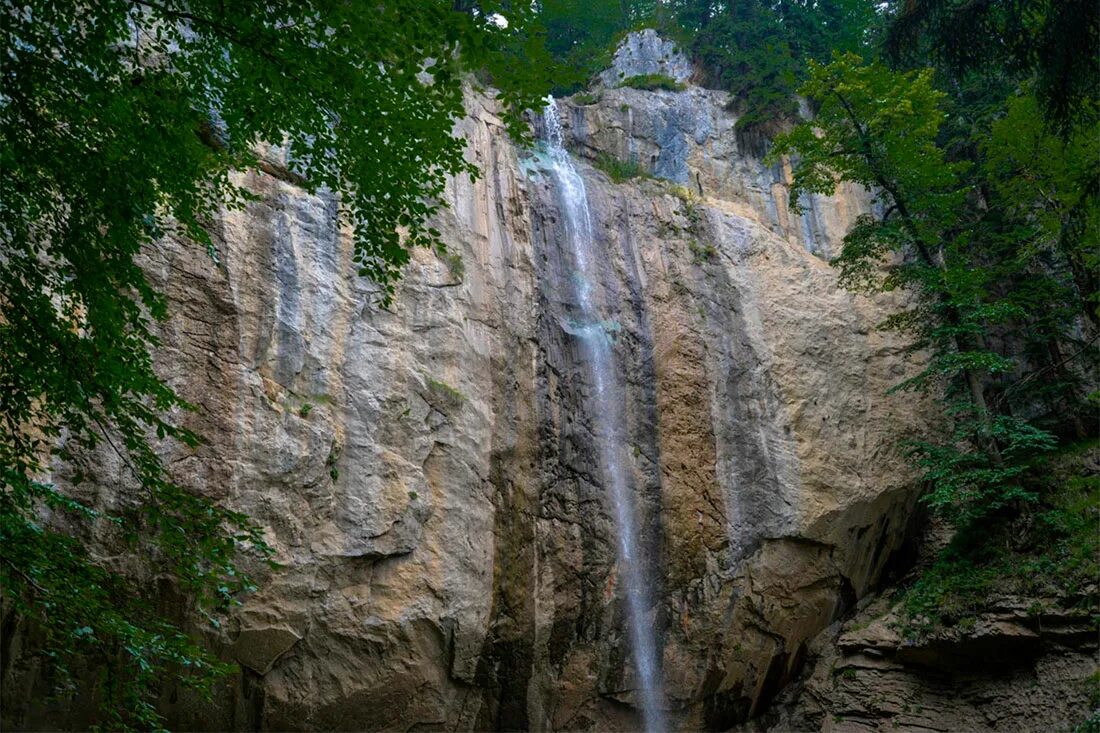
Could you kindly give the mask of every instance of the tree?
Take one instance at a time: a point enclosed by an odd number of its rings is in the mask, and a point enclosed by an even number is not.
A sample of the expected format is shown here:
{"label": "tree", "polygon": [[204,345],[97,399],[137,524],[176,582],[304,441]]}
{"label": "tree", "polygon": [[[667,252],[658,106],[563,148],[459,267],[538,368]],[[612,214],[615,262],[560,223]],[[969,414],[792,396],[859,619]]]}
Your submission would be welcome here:
{"label": "tree", "polygon": [[1073,207],[1063,208],[1039,204],[1049,227],[1054,209],[1066,217],[1057,224],[1061,231],[1059,255],[1072,270],[1078,297],[1088,305],[1083,313],[1099,326],[1096,268],[1088,263],[1087,221],[1100,204],[1100,158],[1081,148],[1082,142],[1100,138],[1100,15],[1091,1],[1024,0],[1020,2],[963,2],[959,0],[920,0],[905,3],[893,19],[886,35],[885,52],[892,63],[903,67],[933,60],[938,64],[942,87],[951,93],[951,118],[942,142],[953,158],[972,160],[975,182],[988,196],[995,187],[983,179],[990,170],[981,163],[984,154],[977,142],[992,134],[993,125],[1012,110],[1011,97],[1033,98],[1032,118],[1015,117],[1027,134],[1011,135],[1002,123],[999,136],[1002,145],[1015,136],[1021,143],[1041,133],[1049,152],[1056,152],[1054,137],[1085,155],[1063,169],[1059,189],[1081,199]]}
{"label": "tree", "polygon": [[[477,174],[451,130],[463,111],[463,69],[484,69],[501,90],[514,129],[519,129],[519,112],[543,93],[515,60],[530,39],[523,30],[531,12],[525,5],[482,1],[460,13],[449,0],[393,0],[367,5],[326,0],[286,3],[197,0],[107,0],[91,4],[38,0],[3,11],[5,59],[0,96],[0,201],[0,477],[0,574],[6,607],[38,625],[61,685],[72,660],[83,653],[103,659],[103,724],[111,728],[157,726],[152,701],[159,678],[185,668],[184,683],[202,687],[225,668],[198,647],[181,628],[156,614],[147,586],[99,561],[89,542],[92,535],[127,557],[141,578],[168,578],[212,623],[252,585],[234,561],[241,550],[266,558],[271,552],[254,523],[178,485],[162,464],[155,445],[166,440],[194,447],[201,438],[178,426],[169,415],[192,408],[155,374],[151,357],[156,322],[166,317],[166,301],[150,284],[134,258],[172,233],[219,253],[204,227],[221,206],[242,206],[250,195],[233,182],[232,171],[259,166],[261,141],[285,145],[290,175],[308,191],[338,190],[341,216],[354,228],[358,272],[378,283],[380,299],[388,299],[411,247],[441,244],[429,222],[448,174]],[[96,451],[114,451],[131,474],[118,509],[104,509],[58,485],[53,478],[64,473],[74,487],[95,473]]]}
{"label": "tree", "polygon": [[926,63],[929,58],[956,74],[984,68],[1004,70],[1021,78],[1034,76],[1036,96],[1047,119],[1063,134],[1068,134],[1074,126],[1096,126],[1100,107],[1100,16],[1093,0],[991,0],[984,2],[965,0],[909,0],[891,25],[886,41],[886,52],[897,63]]}
{"label": "tree", "polygon": [[1083,316],[1094,331],[1100,324],[1100,295],[1093,253],[1100,202],[1100,157],[1097,153],[1100,76],[1100,17],[1090,3],[1046,1],[962,3],[951,0],[922,0],[904,3],[888,29],[886,49],[890,62],[902,66],[937,61],[936,84],[948,92],[945,108],[948,116],[937,141],[949,160],[969,162],[964,179],[974,192],[969,210],[983,262],[993,273],[994,289],[1029,315],[1004,325],[995,336],[1015,342],[1029,374],[1023,381],[998,379],[996,400],[1024,409],[1025,402],[1049,404],[1051,415],[1042,420],[1054,430],[1070,422],[1078,438],[1087,433],[1079,375],[1090,354],[1078,321]]}
{"label": "tree", "polygon": [[1006,387],[999,399],[1020,406],[1028,400],[1045,402],[1052,416],[1044,420],[1055,431],[1060,423],[1072,425],[1072,436],[1080,440],[1088,435],[1088,409],[1081,377],[1095,367],[1093,345],[1098,324],[1098,273],[1100,258],[1095,248],[1100,232],[1100,136],[1081,129],[1064,138],[1045,123],[1038,100],[1026,88],[1006,99],[1001,117],[990,124],[978,147],[977,175],[984,205],[980,237],[1004,297],[1027,316],[1015,320],[1007,335],[1018,344],[1031,369],[1023,379]]}
{"label": "tree", "polygon": [[593,76],[609,66],[616,46],[628,31],[647,25],[663,26],[666,3],[655,0],[544,0],[538,4],[536,26],[544,33],[546,50],[553,61],[553,93],[557,95],[571,94],[585,87]]}
{"label": "tree", "polygon": [[787,30],[796,57],[804,62],[813,59],[822,62],[828,61],[834,51],[860,53],[876,43],[883,17],[879,8],[881,4],[864,0],[776,0],[774,4],[775,10]]}
{"label": "tree", "polygon": [[913,454],[933,489],[924,500],[968,522],[1015,502],[1037,498],[1025,476],[1036,455],[1054,446],[1053,437],[1022,419],[993,410],[985,394],[990,379],[1010,374],[1017,364],[989,346],[990,329],[1023,316],[1019,303],[997,294],[995,273],[981,248],[979,218],[970,215],[967,204],[975,192],[963,182],[964,163],[950,163],[935,142],[945,114],[939,109],[945,95],[932,86],[932,71],[894,72],[879,63],[865,64],[854,54],[837,54],[829,65],[811,63],[809,79],[800,91],[820,105],[816,119],[778,137],[770,157],[797,155],[791,197],[794,207],[803,192],[831,194],[840,180],[861,184],[874,191],[883,211],[881,216],[863,215],[846,237],[843,253],[835,260],[842,284],[854,290],[872,292],[904,288],[916,295],[913,307],[893,315],[884,325],[915,336],[914,348],[927,349],[930,358],[924,370],[895,389],[937,390],[946,386],[946,409],[956,428],[949,442],[919,441]]}
{"label": "tree", "polygon": [[711,84],[730,91],[734,101],[742,110],[737,124],[743,129],[789,118],[797,112],[794,92],[797,82],[798,65],[790,44],[790,37],[779,16],[762,0],[739,0],[719,9],[707,4],[690,16],[698,26],[691,48],[694,55],[704,68]]}
{"label": "tree", "polygon": [[806,70],[806,63],[812,59],[825,60],[833,50],[857,51],[867,46],[879,17],[874,3],[869,0],[736,0],[726,3],[715,3],[708,0],[680,0],[673,2],[676,32],[704,70],[708,84],[730,91],[733,103],[739,110],[738,128],[742,131],[761,130],[773,132],[797,114],[795,91]]}
{"label": "tree", "polygon": [[539,22],[546,28],[546,46],[557,67],[555,77],[555,93],[570,93],[586,85],[590,78],[609,64],[612,45],[631,24],[631,4],[623,0],[547,0],[540,4]]}

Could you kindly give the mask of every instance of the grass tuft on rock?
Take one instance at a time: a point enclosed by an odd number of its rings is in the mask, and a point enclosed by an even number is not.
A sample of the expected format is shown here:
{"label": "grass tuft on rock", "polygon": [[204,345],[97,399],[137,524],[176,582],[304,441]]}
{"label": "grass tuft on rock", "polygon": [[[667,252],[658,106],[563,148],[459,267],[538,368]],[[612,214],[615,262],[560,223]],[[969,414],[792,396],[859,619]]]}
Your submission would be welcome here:
{"label": "grass tuft on rock", "polygon": [[635,160],[623,160],[602,152],[601,151],[593,162],[593,166],[605,173],[614,183],[622,183],[629,180],[641,178],[653,178],[652,174]]}
{"label": "grass tuft on rock", "polygon": [[436,248],[436,255],[444,262],[453,278],[458,282],[463,282],[465,271],[465,265],[461,254],[447,247],[440,246]]}
{"label": "grass tuft on rock", "polygon": [[645,74],[628,77],[619,84],[619,87],[626,87],[650,91],[669,91],[678,92],[686,90],[686,85],[677,81],[671,77],[663,74]]}
{"label": "grass tuft on rock", "polygon": [[425,374],[425,379],[431,395],[435,399],[429,400],[435,406],[441,409],[445,412],[459,408],[467,401],[467,397],[457,389],[443,381],[434,378]]}

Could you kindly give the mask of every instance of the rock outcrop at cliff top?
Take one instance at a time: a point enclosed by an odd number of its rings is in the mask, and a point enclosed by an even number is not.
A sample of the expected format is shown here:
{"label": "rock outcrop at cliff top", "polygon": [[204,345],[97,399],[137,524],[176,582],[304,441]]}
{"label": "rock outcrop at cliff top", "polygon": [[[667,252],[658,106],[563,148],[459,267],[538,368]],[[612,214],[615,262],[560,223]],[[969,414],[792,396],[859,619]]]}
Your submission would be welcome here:
{"label": "rock outcrop at cliff top", "polygon": [[[164,376],[202,412],[182,418],[210,442],[167,457],[181,478],[263,524],[283,568],[265,574],[216,645],[244,668],[210,707],[174,693],[164,701],[172,727],[222,729],[637,729],[633,671],[618,592],[610,508],[593,463],[591,425],[578,406],[586,388],[574,335],[556,317],[549,281],[559,275],[563,213],[538,155],[509,141],[492,101],[471,93],[468,117],[459,126],[482,177],[451,181],[438,223],[451,254],[416,251],[390,309],[371,306],[376,287],[354,275],[351,238],[336,224],[337,203],[263,171],[241,176],[260,199],[243,211],[225,213],[215,230],[219,262],[189,243],[168,241],[149,255],[148,268],[173,303],[158,359]],[[806,643],[873,587],[902,541],[915,495],[897,440],[926,424],[929,412],[919,400],[885,393],[908,372],[905,343],[875,329],[891,306],[841,291],[827,261],[854,217],[870,206],[866,192],[845,189],[832,198],[814,198],[800,218],[787,210],[788,172],[739,152],[724,94],[697,88],[651,92],[602,84],[593,104],[562,103],[569,139],[587,183],[606,309],[613,331],[643,537],[655,560],[649,569],[668,720],[683,729],[727,727],[759,712],[800,668]],[[617,185],[585,161],[600,155],[634,159],[654,174]],[[643,65],[648,42],[639,43],[623,74]]]}

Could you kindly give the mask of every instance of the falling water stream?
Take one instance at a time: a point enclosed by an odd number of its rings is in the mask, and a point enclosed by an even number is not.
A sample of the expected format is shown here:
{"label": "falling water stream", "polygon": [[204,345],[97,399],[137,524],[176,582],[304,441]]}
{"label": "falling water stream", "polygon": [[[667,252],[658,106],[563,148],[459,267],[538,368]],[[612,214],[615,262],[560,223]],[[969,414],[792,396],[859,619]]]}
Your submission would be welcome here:
{"label": "falling water stream", "polygon": [[623,410],[624,396],[616,378],[615,361],[607,325],[600,317],[593,296],[593,285],[600,280],[591,259],[595,245],[585,183],[564,146],[559,112],[554,98],[548,98],[544,115],[552,174],[560,195],[566,226],[566,234],[575,272],[571,279],[580,316],[566,327],[582,344],[584,366],[593,387],[585,409],[591,417],[600,467],[613,504],[619,566],[619,580],[625,601],[625,612],[638,680],[638,694],[646,730],[654,733],[665,730],[655,637],[652,624],[647,621],[647,610],[652,607],[648,583],[644,575],[644,558],[640,550],[630,474]]}

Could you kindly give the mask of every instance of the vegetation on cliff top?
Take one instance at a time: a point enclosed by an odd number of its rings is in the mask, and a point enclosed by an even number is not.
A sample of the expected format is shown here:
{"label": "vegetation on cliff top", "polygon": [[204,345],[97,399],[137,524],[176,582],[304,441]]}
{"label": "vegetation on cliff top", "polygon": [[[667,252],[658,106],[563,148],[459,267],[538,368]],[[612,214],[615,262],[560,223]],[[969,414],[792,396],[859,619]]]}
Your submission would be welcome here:
{"label": "vegetation on cliff top", "polygon": [[731,92],[732,104],[739,114],[738,126],[742,131],[775,130],[798,112],[794,93],[810,59],[827,60],[832,50],[857,51],[871,48],[887,18],[875,0],[828,0],[820,3],[801,0],[738,0],[721,3],[702,0],[548,0],[541,3],[548,50],[555,61],[555,93],[570,93],[584,86],[591,77],[609,65],[616,42],[629,31],[648,26],[675,40],[699,67],[705,85]]}

